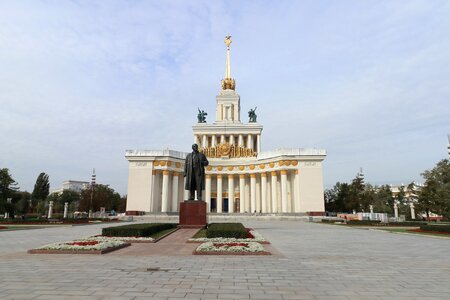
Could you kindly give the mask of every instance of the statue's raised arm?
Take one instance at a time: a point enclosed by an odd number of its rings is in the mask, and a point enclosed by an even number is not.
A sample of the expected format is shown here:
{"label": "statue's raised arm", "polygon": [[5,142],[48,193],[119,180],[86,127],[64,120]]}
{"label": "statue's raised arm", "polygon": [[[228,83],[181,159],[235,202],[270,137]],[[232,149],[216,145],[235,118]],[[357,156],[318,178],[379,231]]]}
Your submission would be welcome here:
{"label": "statue's raised arm", "polygon": [[206,117],[207,113],[205,111],[201,110],[198,107],[198,116],[197,114],[198,123],[206,123]]}
{"label": "statue's raised arm", "polygon": [[249,122],[252,123],[256,122],[257,116],[255,112],[257,108],[256,106],[255,109],[250,109],[249,113],[248,111],[249,117]]}

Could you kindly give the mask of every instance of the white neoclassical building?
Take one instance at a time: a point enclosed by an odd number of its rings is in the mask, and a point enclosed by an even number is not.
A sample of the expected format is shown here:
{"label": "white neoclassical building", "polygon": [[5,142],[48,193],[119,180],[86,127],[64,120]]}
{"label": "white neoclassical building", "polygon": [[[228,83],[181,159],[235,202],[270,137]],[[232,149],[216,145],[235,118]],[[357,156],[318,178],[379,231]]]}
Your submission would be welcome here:
{"label": "white neoclassical building", "polygon": [[[206,155],[210,163],[206,170],[206,185],[203,197],[207,204],[207,211],[213,213],[307,213],[324,213],[323,182],[322,162],[327,154],[324,149],[279,149],[265,152],[261,152],[261,134],[263,127],[256,122],[256,116],[247,123],[242,122],[240,116],[240,97],[235,90],[235,80],[230,77],[230,37],[226,37],[225,42],[227,46],[226,67],[226,75],[222,82],[222,89],[216,97],[216,114],[214,123],[205,123],[199,114],[199,123],[193,125],[193,140]],[[169,150],[127,150],[125,156],[129,163],[127,211],[151,213],[164,212],[178,212],[180,202],[187,199],[187,191],[184,191],[184,179],[183,175],[184,161],[187,153]]]}

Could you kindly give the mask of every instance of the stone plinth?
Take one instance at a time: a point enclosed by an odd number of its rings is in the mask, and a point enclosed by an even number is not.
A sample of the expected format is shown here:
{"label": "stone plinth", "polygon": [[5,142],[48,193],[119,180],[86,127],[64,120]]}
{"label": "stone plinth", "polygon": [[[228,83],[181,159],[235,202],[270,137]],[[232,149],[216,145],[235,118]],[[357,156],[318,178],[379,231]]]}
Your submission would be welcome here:
{"label": "stone plinth", "polygon": [[185,200],[185,201],[180,203],[179,226],[183,228],[191,228],[202,227],[206,226],[206,202],[202,201]]}

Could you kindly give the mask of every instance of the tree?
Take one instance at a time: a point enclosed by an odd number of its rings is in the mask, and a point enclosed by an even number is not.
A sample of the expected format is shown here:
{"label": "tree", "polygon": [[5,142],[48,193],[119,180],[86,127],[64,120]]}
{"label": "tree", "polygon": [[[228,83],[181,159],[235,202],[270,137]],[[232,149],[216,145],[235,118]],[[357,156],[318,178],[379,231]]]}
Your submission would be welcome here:
{"label": "tree", "polygon": [[[99,211],[100,207],[104,207],[108,211],[113,210],[117,210],[120,202],[120,195],[107,185],[97,184],[99,185],[95,185],[93,197],[92,201],[93,211]],[[82,211],[89,211],[90,207],[91,197],[91,189],[86,189],[81,192],[81,196],[79,209]]]}
{"label": "tree", "polygon": [[15,209],[18,213],[25,214],[29,211],[30,205],[31,194],[29,192],[25,191],[20,191],[22,192],[16,192],[16,197],[17,201],[15,203]]}
{"label": "tree", "polygon": [[335,186],[331,189],[326,190],[324,195],[325,199],[325,206],[327,211],[334,212],[345,212],[349,211],[347,204],[347,200],[349,196],[350,190],[349,184],[337,182]]}
{"label": "tree", "polygon": [[0,169],[0,212],[5,212],[6,210],[11,211],[11,205],[8,204],[7,201],[8,198],[12,198],[14,194],[18,189],[17,184],[9,172],[9,169],[5,168],[1,168],[3,169]]}
{"label": "tree", "polygon": [[368,205],[364,200],[364,189],[365,191],[364,178],[362,174],[363,173],[358,173],[354,179],[353,178],[352,182],[349,187],[349,194],[346,203],[347,210],[354,210],[358,211],[359,210],[368,209]]}
{"label": "tree", "polygon": [[448,219],[450,216],[450,162],[447,158],[437,163],[437,165],[431,170],[427,170],[421,174],[425,179],[425,184],[418,198],[418,208],[426,212],[428,220],[430,212],[436,213],[443,216]]}
{"label": "tree", "polygon": [[45,201],[47,197],[49,194],[49,186],[50,188],[49,182],[49,178],[47,174],[43,172],[38,175],[32,194],[33,207],[34,206],[40,201]]}
{"label": "tree", "polygon": [[392,193],[391,189],[389,185],[383,185],[375,189],[374,198],[372,203],[374,211],[374,212],[381,213],[386,213],[393,214],[394,198],[392,197]]}
{"label": "tree", "polygon": [[123,196],[122,196],[118,205],[116,211],[122,213],[126,211],[127,195]]}

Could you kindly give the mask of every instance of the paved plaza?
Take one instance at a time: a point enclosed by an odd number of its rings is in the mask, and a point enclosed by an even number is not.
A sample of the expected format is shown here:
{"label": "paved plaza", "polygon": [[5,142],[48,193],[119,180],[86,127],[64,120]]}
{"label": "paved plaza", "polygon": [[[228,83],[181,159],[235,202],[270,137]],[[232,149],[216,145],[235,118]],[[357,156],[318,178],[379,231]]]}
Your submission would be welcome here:
{"label": "paved plaza", "polygon": [[191,256],[181,251],[158,255],[127,255],[125,250],[121,255],[117,252],[104,255],[67,255],[27,254],[26,250],[50,243],[99,234],[103,225],[63,227],[16,231],[0,232],[0,299],[195,299],[445,299],[450,299],[450,240],[413,235],[394,234],[385,232],[295,221],[249,221],[244,224],[254,228],[270,241],[277,254],[273,256]]}

